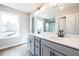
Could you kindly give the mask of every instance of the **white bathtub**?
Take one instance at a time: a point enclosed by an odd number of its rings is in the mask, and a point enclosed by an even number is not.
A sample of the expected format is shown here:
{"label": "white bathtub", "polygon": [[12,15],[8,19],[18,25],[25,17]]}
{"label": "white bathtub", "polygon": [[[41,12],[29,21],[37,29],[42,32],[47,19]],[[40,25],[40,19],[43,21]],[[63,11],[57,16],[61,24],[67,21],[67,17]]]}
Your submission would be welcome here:
{"label": "white bathtub", "polygon": [[0,35],[0,50],[3,49],[17,45],[24,43],[25,43],[25,41],[21,39],[20,38],[20,37],[15,34],[16,35],[7,36],[6,34],[4,35]]}

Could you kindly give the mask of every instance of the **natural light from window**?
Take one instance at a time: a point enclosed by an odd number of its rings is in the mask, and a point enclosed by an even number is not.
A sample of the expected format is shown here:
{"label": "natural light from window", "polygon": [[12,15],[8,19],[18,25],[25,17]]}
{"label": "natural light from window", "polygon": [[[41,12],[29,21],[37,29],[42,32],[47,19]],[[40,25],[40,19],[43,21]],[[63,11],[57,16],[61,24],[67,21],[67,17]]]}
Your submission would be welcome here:
{"label": "natural light from window", "polygon": [[19,36],[19,28],[18,15],[16,14],[11,13],[2,11],[0,13],[1,17],[0,24],[0,33],[3,35],[9,36],[17,34],[15,35],[18,36]]}

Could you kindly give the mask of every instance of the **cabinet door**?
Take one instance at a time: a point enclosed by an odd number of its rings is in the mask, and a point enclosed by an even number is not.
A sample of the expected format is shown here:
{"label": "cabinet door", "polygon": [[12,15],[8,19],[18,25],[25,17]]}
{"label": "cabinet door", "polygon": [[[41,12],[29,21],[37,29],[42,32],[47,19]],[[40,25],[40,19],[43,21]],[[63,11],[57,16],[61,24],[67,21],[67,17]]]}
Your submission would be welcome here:
{"label": "cabinet door", "polygon": [[58,52],[54,50],[42,45],[41,50],[41,55],[44,56],[63,56],[63,54],[61,54]]}
{"label": "cabinet door", "polygon": [[50,52],[50,56],[64,56],[64,55],[51,49]]}
{"label": "cabinet door", "polygon": [[34,55],[34,36],[32,36],[31,39],[31,46],[30,46],[32,54]]}
{"label": "cabinet door", "polygon": [[44,56],[50,56],[50,49],[42,45],[41,48],[41,55]]}
{"label": "cabinet door", "polygon": [[29,35],[27,40],[27,44],[30,51],[34,56],[34,36],[30,35]]}
{"label": "cabinet door", "polygon": [[71,15],[68,15],[66,18],[66,32],[71,34],[75,34],[76,33],[76,29],[75,20],[75,14]]}

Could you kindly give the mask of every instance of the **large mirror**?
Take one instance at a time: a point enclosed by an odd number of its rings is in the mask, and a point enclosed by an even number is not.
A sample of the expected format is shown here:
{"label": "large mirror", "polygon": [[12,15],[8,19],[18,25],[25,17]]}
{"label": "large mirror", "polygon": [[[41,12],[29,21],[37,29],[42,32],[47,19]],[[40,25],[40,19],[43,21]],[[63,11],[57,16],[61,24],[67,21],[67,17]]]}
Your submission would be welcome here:
{"label": "large mirror", "polygon": [[49,20],[44,20],[44,32],[54,32],[55,28],[55,21]]}
{"label": "large mirror", "polygon": [[33,30],[31,31],[36,33],[39,32],[54,32],[55,30],[55,19],[48,19],[41,17],[37,16],[32,20],[35,20],[31,22],[34,22],[31,24],[36,26],[32,27]]}
{"label": "large mirror", "polygon": [[49,5],[51,4],[46,4],[44,5],[45,9],[41,12],[37,14],[35,14],[34,19],[34,29],[33,27],[34,31],[35,32],[39,32],[37,31],[44,32],[56,32],[56,33],[60,30],[64,30],[65,33],[75,34],[79,34],[79,4],[77,3],[56,3],[58,4],[53,5],[55,4]]}

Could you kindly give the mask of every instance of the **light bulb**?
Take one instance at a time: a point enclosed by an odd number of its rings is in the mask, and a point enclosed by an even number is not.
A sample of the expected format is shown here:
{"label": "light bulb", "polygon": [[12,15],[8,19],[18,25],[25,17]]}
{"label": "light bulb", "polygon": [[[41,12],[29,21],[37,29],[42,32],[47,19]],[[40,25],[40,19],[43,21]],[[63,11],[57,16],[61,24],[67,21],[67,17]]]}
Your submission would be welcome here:
{"label": "light bulb", "polygon": [[46,5],[43,5],[40,9],[41,12],[45,11],[46,7]]}
{"label": "light bulb", "polygon": [[61,5],[60,10],[63,10],[64,7],[62,6]]}

